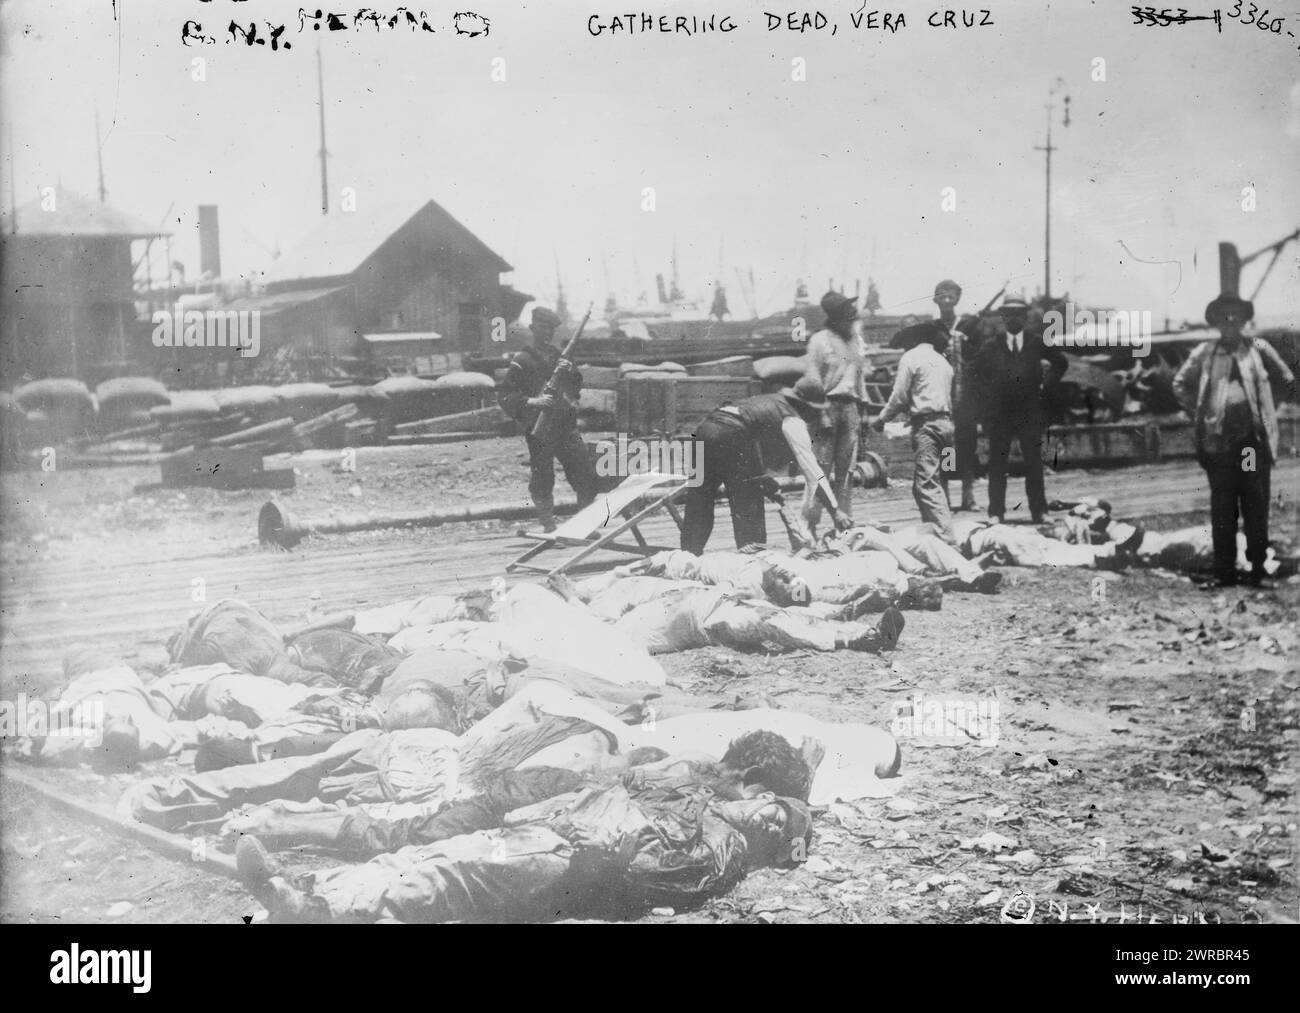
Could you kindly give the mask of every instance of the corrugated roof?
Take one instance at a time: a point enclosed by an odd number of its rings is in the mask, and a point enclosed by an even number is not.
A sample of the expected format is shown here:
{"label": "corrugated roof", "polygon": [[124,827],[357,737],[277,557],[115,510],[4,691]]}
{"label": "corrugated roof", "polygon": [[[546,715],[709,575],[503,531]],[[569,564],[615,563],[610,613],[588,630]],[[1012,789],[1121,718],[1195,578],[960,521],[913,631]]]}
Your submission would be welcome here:
{"label": "corrugated roof", "polygon": [[331,214],[301,243],[274,263],[264,279],[269,283],[341,277],[352,274],[400,229],[418,215],[428,212],[435,227],[446,232],[448,245],[467,254],[475,254],[495,259],[498,272],[513,270],[511,266],[433,200],[418,205],[394,204],[356,212]]}
{"label": "corrugated roof", "polygon": [[334,294],[345,291],[348,286],[337,286],[333,287],[308,289],[264,295],[239,298],[219,307],[223,311],[257,311],[269,315],[319,300]]}
{"label": "corrugated roof", "polygon": [[[59,186],[53,195],[53,208],[47,209],[44,205],[47,199],[40,197],[19,206],[16,217],[16,233],[21,236],[111,236],[139,238],[171,234],[167,231],[152,227],[128,214]],[[3,219],[3,233],[8,235],[14,232],[12,214],[6,214]]]}

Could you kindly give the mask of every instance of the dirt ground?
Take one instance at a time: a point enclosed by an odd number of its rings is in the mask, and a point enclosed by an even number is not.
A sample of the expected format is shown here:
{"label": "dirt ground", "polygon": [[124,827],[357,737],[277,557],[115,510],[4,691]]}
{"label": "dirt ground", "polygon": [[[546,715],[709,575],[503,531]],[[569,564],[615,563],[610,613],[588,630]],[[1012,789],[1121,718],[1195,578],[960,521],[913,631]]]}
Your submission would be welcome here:
{"label": "dirt ground", "polygon": [[[809,860],[794,871],[764,870],[698,911],[651,914],[645,921],[792,922],[992,922],[1013,898],[1034,900],[1033,921],[1133,920],[1296,921],[1297,758],[1300,742],[1297,614],[1300,586],[1294,579],[1271,591],[1200,592],[1187,578],[1161,573],[1009,569],[996,596],[948,594],[939,612],[910,612],[899,650],[884,657],[853,653],[762,656],[709,647],[660,658],[672,681],[688,690],[767,697],[776,705],[831,719],[898,724],[905,762],[892,797],[834,806],[818,814]],[[0,781],[0,920],[11,921],[231,922],[262,917],[261,908],[238,885],[196,863],[176,861],[66,815],[7,777]],[[132,485],[153,479],[153,468],[4,475],[3,561],[31,566],[111,549],[113,560],[148,560],[199,552],[252,556],[257,550],[252,520],[266,493],[166,492],[132,497]],[[412,447],[363,460],[356,473],[342,472],[334,454],[299,455],[294,503],[317,512],[522,501],[527,470],[517,441],[487,441],[443,453]],[[917,694],[925,701],[984,703],[996,743],[909,720],[900,708]],[[82,771],[34,771],[66,792],[111,805],[125,782]],[[464,530],[449,528],[348,537],[380,545],[418,536],[425,552],[452,551]],[[1275,539],[1299,536],[1293,507],[1274,516]],[[1105,480],[1112,499],[1121,497],[1125,479],[1120,472]],[[3,697],[16,685],[6,667]]]}

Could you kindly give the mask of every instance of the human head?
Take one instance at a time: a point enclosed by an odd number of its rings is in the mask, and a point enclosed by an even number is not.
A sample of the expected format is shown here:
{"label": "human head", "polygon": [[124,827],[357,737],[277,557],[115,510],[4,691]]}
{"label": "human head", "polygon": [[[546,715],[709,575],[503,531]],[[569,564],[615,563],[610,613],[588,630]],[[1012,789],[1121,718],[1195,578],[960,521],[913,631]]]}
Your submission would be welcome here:
{"label": "human head", "polygon": [[557,314],[549,309],[540,306],[533,309],[531,317],[530,329],[537,343],[549,343],[552,339],[561,322]]}
{"label": "human head", "polygon": [[802,753],[794,749],[784,737],[770,730],[758,729],[743,734],[731,742],[722,758],[723,765],[741,773],[743,786],[761,785],[766,790],[780,796],[806,800],[812,781],[812,773]]}
{"label": "human head", "polygon": [[822,420],[829,406],[821,383],[812,377],[805,376],[800,378],[793,388],[786,388],[781,392],[805,421],[811,424],[816,424]]}
{"label": "human head", "polygon": [[962,295],[962,289],[956,282],[950,279],[944,279],[937,284],[934,291],[933,301],[939,309],[941,316],[952,315]]}
{"label": "human head", "polygon": [[937,351],[942,352],[947,348],[949,341],[946,329],[935,321],[926,321],[903,328],[891,340],[891,347],[896,347],[908,350],[922,343],[930,343]]}
{"label": "human head", "polygon": [[1222,294],[1207,305],[1205,313],[1206,322],[1219,330],[1222,339],[1233,343],[1240,339],[1244,325],[1252,319],[1254,312],[1253,303],[1230,294]]}
{"label": "human head", "polygon": [[770,601],[783,608],[792,606],[807,605],[812,601],[811,589],[805,579],[794,574],[783,567],[774,565],[764,568],[762,579],[763,591]]}
{"label": "human head", "polygon": [[1008,296],[1003,301],[998,311],[1006,328],[1008,334],[1018,334],[1024,330],[1028,314],[1029,307],[1023,298],[1018,296]]}
{"label": "human head", "polygon": [[395,697],[387,706],[385,714],[385,728],[390,731],[421,728],[434,728],[456,732],[458,724],[454,710],[441,698],[431,683],[421,683],[412,686]]}
{"label": "human head", "polygon": [[796,799],[779,797],[772,794],[765,794],[756,798],[733,801],[714,802],[719,816],[742,833],[747,843],[746,866],[751,869],[769,866],[789,866],[801,860],[796,853],[796,842],[803,841],[799,847],[805,857],[812,834],[811,813],[806,803]]}
{"label": "human head", "polygon": [[844,333],[849,331],[857,317],[856,299],[850,298],[832,290],[823,295],[820,302],[821,308],[825,314],[825,326],[840,333]]}

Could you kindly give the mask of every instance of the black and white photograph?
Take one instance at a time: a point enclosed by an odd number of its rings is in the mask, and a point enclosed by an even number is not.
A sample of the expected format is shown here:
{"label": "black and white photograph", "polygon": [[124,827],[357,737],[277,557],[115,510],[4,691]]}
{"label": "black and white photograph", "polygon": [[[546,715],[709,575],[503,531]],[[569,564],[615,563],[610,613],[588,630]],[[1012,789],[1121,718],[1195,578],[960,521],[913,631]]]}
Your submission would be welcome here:
{"label": "black and white photograph", "polygon": [[[758,0],[568,0],[312,6],[265,0],[0,0],[0,923],[135,931],[144,926],[380,923],[918,925],[1001,925],[1296,925],[1300,764],[1300,6],[1225,2],[1161,9],[1110,1],[827,0],[802,10]],[[1137,930],[1088,965],[1105,985],[1247,986],[1265,970],[1220,929],[1187,930],[1183,950],[1140,950]],[[69,935],[34,977],[149,990],[150,964]],[[841,973],[810,954],[812,977]]]}

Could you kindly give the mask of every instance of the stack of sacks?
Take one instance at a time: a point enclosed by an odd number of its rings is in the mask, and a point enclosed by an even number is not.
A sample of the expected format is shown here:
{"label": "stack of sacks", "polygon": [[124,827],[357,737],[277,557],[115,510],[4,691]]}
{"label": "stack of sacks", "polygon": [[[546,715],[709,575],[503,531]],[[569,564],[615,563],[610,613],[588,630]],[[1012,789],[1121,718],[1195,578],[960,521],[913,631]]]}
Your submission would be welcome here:
{"label": "stack of sacks", "polygon": [[684,377],[688,375],[686,368],[678,363],[670,362],[666,362],[655,365],[646,365],[635,363],[622,363],[619,367],[619,379],[648,378],[662,378],[678,376]]}
{"label": "stack of sacks", "polygon": [[259,423],[274,420],[279,414],[279,400],[274,388],[269,386],[256,385],[218,389],[213,394],[221,413],[227,415],[246,414]]}
{"label": "stack of sacks", "polygon": [[293,418],[295,422],[301,422],[318,416],[339,407],[347,402],[339,390],[322,383],[293,383],[274,388],[278,404],[278,414],[283,417],[288,416]]}
{"label": "stack of sacks", "polygon": [[96,389],[95,396],[98,403],[100,430],[104,432],[130,428],[147,424],[152,420],[151,409],[170,404],[170,396],[160,381],[146,377],[121,377],[103,381]]}
{"label": "stack of sacks", "polygon": [[47,443],[57,443],[90,434],[96,423],[96,403],[85,384],[78,380],[63,378],[51,378],[31,382],[14,389],[13,400],[26,414],[27,426],[34,440]]}
{"label": "stack of sacks", "polygon": [[446,374],[432,381],[435,388],[442,389],[473,390],[483,392],[486,397],[495,389],[495,382],[491,376],[478,372],[459,371]]}
{"label": "stack of sacks", "polygon": [[439,390],[432,381],[424,380],[414,376],[387,377],[372,388],[380,396],[384,417],[391,426],[433,417],[438,414]]}
{"label": "stack of sacks", "polygon": [[163,425],[175,423],[210,420],[220,415],[221,411],[213,391],[185,390],[170,392],[170,404],[157,406],[149,410],[151,418]]}
{"label": "stack of sacks", "polygon": [[753,367],[754,375],[763,382],[764,392],[770,392],[794,385],[807,371],[806,357],[772,356],[756,360]]}

